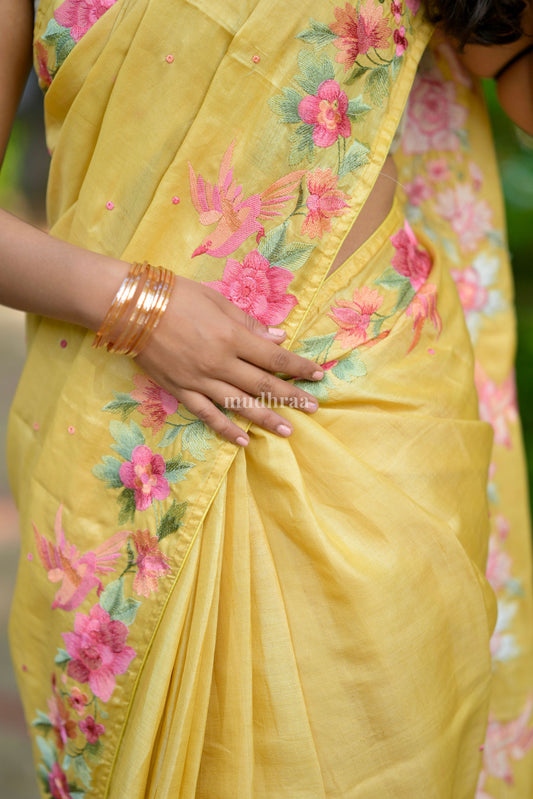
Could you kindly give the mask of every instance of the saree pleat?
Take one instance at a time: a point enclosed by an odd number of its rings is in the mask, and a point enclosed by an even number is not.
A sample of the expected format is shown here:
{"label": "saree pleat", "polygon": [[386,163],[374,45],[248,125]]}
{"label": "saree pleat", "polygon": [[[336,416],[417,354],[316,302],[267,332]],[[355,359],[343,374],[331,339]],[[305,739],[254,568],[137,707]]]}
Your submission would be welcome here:
{"label": "saree pleat", "polygon": [[[11,414],[9,453],[12,486],[21,511],[22,551],[10,632],[14,663],[33,736],[41,793],[59,799],[273,799],[473,799],[482,782],[493,668],[489,639],[496,623],[496,602],[485,572],[489,542],[487,482],[495,423],[484,411],[470,328],[453,268],[452,245],[438,233],[451,201],[424,217],[414,212],[407,172],[386,218],[373,235],[328,278],[330,265],[376,180],[400,123],[431,29],[413,1],[399,11],[373,0],[336,7],[319,0],[289,6],[280,0],[116,0],[89,19],[72,0],[40,3],[35,46],[37,66],[44,87],[48,143],[52,151],[48,207],[52,235],[109,255],[163,264],[186,277],[207,283],[267,324],[284,324],[288,347],[324,366],[321,384],[301,383],[321,404],[312,417],[287,404],[278,410],[295,428],[289,440],[273,436],[226,409],[251,435],[246,451],[220,439],[127,359],[91,349],[91,332],[36,317],[29,321],[29,355]],[[465,111],[453,109],[444,136],[471,136]],[[529,744],[525,710],[512,747],[522,769]],[[404,135],[397,158],[400,169],[419,169]],[[355,24],[363,24],[371,42],[354,55]],[[434,150],[445,153],[450,140],[435,137]],[[476,107],[470,89],[461,102]],[[442,90],[449,104],[456,88]]]}

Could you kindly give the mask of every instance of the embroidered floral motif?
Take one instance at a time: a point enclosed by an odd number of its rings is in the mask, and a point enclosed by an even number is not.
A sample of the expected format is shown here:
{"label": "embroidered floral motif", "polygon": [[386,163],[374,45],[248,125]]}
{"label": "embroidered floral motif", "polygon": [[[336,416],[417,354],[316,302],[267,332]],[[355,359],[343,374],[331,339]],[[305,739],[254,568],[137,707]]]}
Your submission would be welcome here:
{"label": "embroidered floral motif", "polygon": [[503,781],[506,785],[512,786],[514,782],[511,760],[521,760],[533,747],[533,727],[528,727],[533,707],[533,697],[529,697],[521,714],[515,719],[506,723],[497,722],[491,715],[489,721],[486,740],[483,752],[483,769],[480,775],[475,799],[494,799],[485,789],[485,784],[488,777],[494,777]]}
{"label": "embroidered floral motif", "polygon": [[409,99],[407,110],[406,126],[402,140],[402,147],[407,154],[420,154],[435,150],[456,152],[460,146],[460,129],[464,127],[467,117],[467,110],[456,101],[456,89],[453,83],[444,81],[439,70],[436,68],[431,71],[417,75]]}
{"label": "embroidered floral motif", "polygon": [[308,193],[306,204],[308,212],[302,224],[302,233],[310,238],[320,238],[331,229],[331,219],[345,213],[348,206],[346,201],[350,198],[343,192],[337,189],[338,178],[329,167],[325,170],[317,169],[313,172],[308,174],[306,178]]}
{"label": "embroidered floral motif", "polygon": [[162,456],[154,453],[146,445],[138,445],[132,450],[131,461],[123,462],[119,469],[119,475],[122,482],[128,489],[133,489],[136,509],[142,511],[147,509],[152,503],[154,499],[162,500],[166,499],[170,491],[169,481],[164,477],[166,470],[166,465]]}
{"label": "embroidered floral motif", "polygon": [[165,391],[151,379],[147,376],[143,374],[136,374],[132,377],[136,387],[129,395],[140,403],[138,410],[144,417],[140,425],[151,428],[153,436],[163,428],[168,417],[176,413],[179,404],[175,397]]}
{"label": "embroidered floral motif", "polygon": [[151,535],[150,530],[139,530],[131,537],[137,553],[135,564],[137,571],[133,583],[133,588],[136,593],[147,597],[154,591],[158,590],[158,582],[161,576],[170,571],[167,557],[163,554],[159,548],[157,537]]}
{"label": "embroidered floral motif", "polygon": [[407,220],[404,223],[404,228],[398,231],[395,235],[390,238],[396,252],[392,259],[392,265],[399,274],[408,277],[413,288],[416,292],[421,287],[426,280],[431,269],[431,260],[428,253],[422,248],[418,246],[418,242]]}
{"label": "embroidered floral motif", "polygon": [[474,194],[470,184],[459,184],[452,188],[446,189],[437,196],[436,203],[436,211],[450,222],[452,228],[456,234],[463,249],[469,251],[475,250],[483,238],[488,234],[492,227],[492,210],[486,201],[477,199]]}
{"label": "embroidered floral motif", "polygon": [[298,106],[298,111],[301,121],[313,127],[312,137],[315,145],[319,147],[329,147],[335,143],[340,136],[347,138],[351,135],[351,124],[347,115],[348,105],[348,99],[346,94],[335,80],[326,80],[318,86],[316,95],[309,95],[302,99]]}
{"label": "embroidered floral motif", "polygon": [[382,49],[388,46],[392,30],[383,15],[383,6],[374,2],[374,0],[367,0],[357,10],[347,2],[345,8],[335,7],[336,22],[331,25],[331,31],[338,36],[333,42],[339,51],[336,57],[336,61],[343,64],[346,72],[353,66],[359,55],[368,53],[370,49]]}
{"label": "embroidered floral motif", "polygon": [[463,269],[451,269],[451,274],[456,284],[470,334],[474,342],[477,340],[478,333],[484,316],[490,316],[505,309],[505,304],[500,290],[493,287],[497,284],[500,267],[500,259],[496,256],[491,257],[484,253],[479,253],[469,266]]}
{"label": "embroidered floral motif", "polygon": [[69,28],[72,39],[77,43],[89,30],[107,10],[113,6],[116,0],[66,0],[54,11],[54,16],[58,23],[64,27]]}
{"label": "embroidered floral motif", "polygon": [[245,257],[242,263],[228,258],[221,281],[213,281],[205,284],[220,292],[237,306],[264,324],[273,325],[281,323],[293,307],[298,303],[294,295],[286,293],[287,287],[294,277],[290,271],[281,267],[271,265],[269,261],[255,249]]}
{"label": "embroidered floral motif", "polygon": [[377,290],[364,287],[354,291],[353,297],[351,301],[339,299],[336,306],[331,306],[332,314],[328,314],[340,328],[334,337],[340,340],[342,346],[348,348],[354,348],[367,341],[367,330],[373,315],[382,306],[383,298]]}
{"label": "embroidered floral motif", "polygon": [[494,442],[509,448],[511,444],[509,425],[516,422],[518,418],[514,374],[509,375],[500,385],[492,381],[486,374],[480,363],[476,362],[475,378],[479,399],[480,417],[492,425],[494,432]]}

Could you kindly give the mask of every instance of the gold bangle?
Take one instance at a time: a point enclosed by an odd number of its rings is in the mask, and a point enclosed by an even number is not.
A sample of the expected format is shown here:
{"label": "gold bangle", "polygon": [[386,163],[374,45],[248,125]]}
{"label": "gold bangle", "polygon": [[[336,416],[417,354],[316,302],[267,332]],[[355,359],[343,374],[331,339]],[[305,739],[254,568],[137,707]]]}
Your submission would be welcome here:
{"label": "gold bangle", "polygon": [[133,264],[128,275],[121,285],[93,341],[93,347],[105,347],[110,352],[129,355],[134,357],[142,351],[167,308],[174,285],[175,279],[174,273],[162,267],[154,267],[146,262]]}

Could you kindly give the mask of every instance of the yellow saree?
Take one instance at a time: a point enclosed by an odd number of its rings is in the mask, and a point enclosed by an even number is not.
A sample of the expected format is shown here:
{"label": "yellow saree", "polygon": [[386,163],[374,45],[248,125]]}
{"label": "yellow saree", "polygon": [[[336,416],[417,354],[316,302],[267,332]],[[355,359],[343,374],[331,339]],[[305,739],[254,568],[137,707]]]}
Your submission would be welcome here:
{"label": "yellow saree", "polygon": [[[92,333],[47,319],[30,319],[28,360],[11,414],[9,456],[13,490],[21,512],[22,553],[10,629],[14,662],[32,735],[42,795],[58,798],[199,799],[385,799],[498,797],[500,786],[525,799],[531,779],[528,685],[531,669],[527,525],[516,510],[516,531],[493,512],[492,579],[523,625],[491,665],[490,636],[496,624],[496,597],[485,575],[489,542],[487,482],[494,424],[504,462],[490,473],[492,498],[524,490],[515,413],[504,392],[512,353],[509,276],[498,228],[501,213],[486,121],[476,90],[451,72],[440,44],[415,74],[432,33],[416,3],[286,3],[279,0],[41,0],[35,30],[36,65],[46,93],[47,140],[52,153],[48,205],[51,234],[102,253],[160,264],[214,287],[262,321],[285,326],[290,347],[324,365],[325,379],[312,387],[321,407],[312,418],[286,406],[295,434],[284,440],[253,426],[246,451],[224,442],[138,370],[134,361],[91,349]],[[411,95],[397,156],[401,183],[387,219],[354,255],[327,277],[333,259],[374,184]],[[488,716],[493,673],[508,683]],[[516,537],[519,572],[512,571],[505,549]],[[504,341],[483,338],[493,317]],[[457,209],[469,199],[472,212],[465,226]],[[497,268],[483,272],[482,259],[499,259]],[[478,366],[469,333],[475,328]]]}

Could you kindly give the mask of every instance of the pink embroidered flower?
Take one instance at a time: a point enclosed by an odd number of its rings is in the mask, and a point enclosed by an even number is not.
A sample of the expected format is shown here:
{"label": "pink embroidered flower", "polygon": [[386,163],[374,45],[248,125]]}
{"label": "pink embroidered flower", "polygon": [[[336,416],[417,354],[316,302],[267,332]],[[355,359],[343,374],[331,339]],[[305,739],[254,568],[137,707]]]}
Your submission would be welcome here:
{"label": "pink embroidered flower", "polygon": [[73,40],[78,42],[107,10],[113,6],[116,0],[66,0],[54,11],[54,17],[59,24],[64,27],[70,28],[70,34]]}
{"label": "pink embroidered flower", "polygon": [[492,425],[494,432],[494,443],[510,448],[512,443],[509,429],[509,425],[516,422],[518,418],[514,373],[510,374],[502,383],[498,384],[490,379],[486,374],[480,364],[476,361],[475,370],[475,381],[478,394],[480,418]]}
{"label": "pink embroidered flower", "polygon": [[451,175],[447,160],[444,157],[439,159],[434,159],[427,162],[426,167],[427,175],[430,181],[434,182],[445,181],[449,179]]}
{"label": "pink embroidered flower", "polygon": [[72,719],[63,699],[57,690],[55,674],[52,681],[53,693],[52,697],[48,699],[49,719],[51,723],[56,744],[60,752],[63,752],[68,739],[73,739],[77,736],[76,722]]}
{"label": "pink embroidered flower", "polygon": [[87,694],[83,693],[80,689],[75,686],[71,691],[70,696],[67,697],[67,701],[81,719],[85,715],[86,707],[89,701]]}
{"label": "pink embroidered flower", "polygon": [[48,783],[51,796],[55,799],[72,799],[69,789],[66,775],[57,762],[55,762],[52,767],[51,771],[48,775]]}
{"label": "pink embroidered flower", "polygon": [[339,299],[336,306],[331,306],[332,314],[328,314],[340,328],[334,337],[339,340],[344,348],[354,348],[367,341],[367,330],[373,314],[379,309],[383,302],[383,298],[378,291],[365,286],[355,290],[351,301]]}
{"label": "pink embroidered flower", "polygon": [[457,131],[465,125],[467,117],[467,109],[455,102],[457,91],[453,82],[446,82],[438,70],[434,69],[417,77],[410,94],[405,131],[402,138],[402,147],[407,154],[416,154],[428,152],[432,150],[457,151],[460,145],[460,140]]}
{"label": "pink embroidered flower", "polygon": [[421,175],[417,175],[412,182],[404,184],[404,188],[408,197],[409,201],[411,205],[418,206],[423,202],[431,197],[432,193],[432,189]]}
{"label": "pink embroidered flower", "polygon": [[479,191],[482,186],[484,177],[483,172],[477,164],[473,162],[469,162],[468,168],[470,176],[472,180],[473,186],[476,191]]}
{"label": "pink embroidered flower", "polygon": [[328,167],[326,170],[316,169],[313,173],[309,173],[307,177],[307,186],[309,193],[307,200],[308,213],[302,224],[302,234],[307,235],[311,238],[320,238],[331,229],[331,218],[340,216],[346,212],[348,195],[337,189],[338,177]]}
{"label": "pink embroidered flower", "polygon": [[269,261],[256,250],[245,256],[242,264],[233,259],[228,259],[223,273],[222,280],[204,283],[222,294],[233,303],[265,325],[276,325],[281,323],[297,303],[297,298],[293,295],[285,292],[294,275],[285,268],[270,265]]}
{"label": "pink embroidered flower", "polygon": [[115,675],[125,673],[131,661],[136,654],[133,648],[125,645],[129,627],[120,621],[111,619],[109,613],[98,604],[91,608],[90,614],[75,613],[74,632],[62,634],[67,652],[71,658],[67,667],[67,672],[70,677],[81,683],[88,683],[94,695],[106,702],[111,696],[115,687]]}
{"label": "pink embroidered flower", "polygon": [[59,608],[67,611],[76,610],[92,589],[96,587],[98,596],[102,590],[102,583],[96,574],[106,574],[114,571],[113,566],[103,565],[120,557],[120,550],[128,534],[126,531],[117,533],[90,552],[80,555],[77,549],[66,540],[62,525],[62,506],[60,506],[55,519],[55,544],[40,534],[34,524],[33,526],[37,550],[41,561],[47,570],[49,580],[54,583],[62,583],[52,602],[52,609]]}
{"label": "pink embroidered flower", "polygon": [[133,587],[136,593],[147,597],[154,591],[158,589],[158,580],[164,574],[170,571],[167,558],[159,549],[157,537],[151,535],[149,530],[139,530],[132,536],[137,553],[136,565],[138,570],[133,581]]}
{"label": "pink embroidered flower", "polygon": [[442,329],[442,322],[437,309],[437,288],[432,284],[425,283],[418,291],[406,310],[406,315],[413,317],[413,329],[414,333],[413,340],[407,352],[411,352],[418,343],[426,320],[430,319],[439,336]]}
{"label": "pink embroidered flower", "polygon": [[420,7],[420,4],[421,0],[406,0],[406,4],[408,8],[409,8],[413,15],[416,15]]}
{"label": "pink embroidered flower", "polygon": [[492,210],[485,200],[477,200],[470,184],[458,184],[454,187],[446,189],[438,195],[435,209],[439,214],[450,222],[452,228],[457,235],[463,249],[469,251],[475,250],[487,233],[491,230]]}
{"label": "pink embroidered flower", "polygon": [[510,556],[500,548],[500,544],[496,536],[492,535],[489,539],[489,548],[487,565],[486,570],[486,577],[495,592],[502,590],[511,577],[511,567],[512,561]]}
{"label": "pink embroidered flower", "polygon": [[351,123],[347,115],[348,103],[348,98],[345,92],[341,90],[339,83],[334,80],[326,80],[319,85],[316,95],[308,95],[301,100],[298,107],[298,113],[303,122],[314,126],[313,135],[313,141],[317,147],[328,147],[335,143],[340,136],[347,138],[351,133]]}
{"label": "pink embroidered flower", "polygon": [[392,0],[391,5],[391,12],[393,15],[397,24],[399,24],[401,20],[402,10],[402,3],[397,0]]}
{"label": "pink embroidered flower", "polygon": [[396,251],[391,262],[395,270],[400,274],[408,277],[415,291],[419,290],[426,280],[431,270],[432,264],[431,259],[427,251],[420,247],[418,241],[407,220],[404,220],[404,229],[401,229],[394,235],[390,239]]}
{"label": "pink embroidered flower", "polygon": [[142,426],[152,428],[152,433],[156,434],[165,424],[167,417],[175,413],[178,407],[178,400],[163,389],[156,383],[147,376],[142,374],[134,374],[133,380],[137,388],[131,392],[131,397],[141,403],[139,410],[143,417]]}
{"label": "pink embroidered flower", "polygon": [[387,20],[383,18],[383,6],[375,4],[374,0],[367,0],[359,9],[359,13],[351,4],[346,3],[345,8],[335,7],[336,22],[332,23],[331,30],[338,38],[333,42],[339,51],[336,56],[336,61],[343,64],[346,72],[354,65],[358,55],[367,53],[370,48],[387,48],[392,31]]}
{"label": "pink embroidered flower", "polygon": [[488,301],[488,291],[486,287],[482,285],[480,280],[481,276],[478,271],[471,266],[460,270],[454,269],[450,270],[458,291],[461,304],[465,312],[482,310]]}
{"label": "pink embroidered flower", "polygon": [[50,86],[52,79],[48,67],[48,51],[40,41],[35,42],[35,51],[37,62],[37,66],[38,76],[43,83],[47,86]]}
{"label": "pink embroidered flower", "polygon": [[408,41],[405,35],[406,27],[402,25],[402,26],[394,31],[393,36],[393,40],[396,45],[396,49],[395,54],[397,57],[401,56],[408,46]]}
{"label": "pink embroidered flower", "polygon": [[138,445],[133,449],[131,461],[127,461],[121,464],[119,471],[120,478],[125,487],[135,490],[135,503],[136,509],[142,511],[147,509],[152,503],[154,499],[163,500],[169,496],[170,486],[164,475],[166,468],[165,461],[161,455],[153,453],[147,445]]}
{"label": "pink embroidered flower", "polygon": [[93,744],[97,743],[99,736],[105,733],[105,726],[96,722],[93,716],[89,715],[86,719],[79,722],[79,727],[83,735],[85,736],[88,743]]}
{"label": "pink embroidered flower", "polygon": [[527,727],[533,707],[533,697],[529,697],[521,714],[515,719],[506,723],[499,722],[490,715],[485,744],[483,752],[483,768],[486,774],[504,781],[506,785],[510,786],[514,784],[513,770],[511,760],[521,760],[533,747],[533,727]]}

